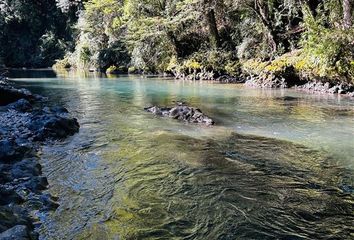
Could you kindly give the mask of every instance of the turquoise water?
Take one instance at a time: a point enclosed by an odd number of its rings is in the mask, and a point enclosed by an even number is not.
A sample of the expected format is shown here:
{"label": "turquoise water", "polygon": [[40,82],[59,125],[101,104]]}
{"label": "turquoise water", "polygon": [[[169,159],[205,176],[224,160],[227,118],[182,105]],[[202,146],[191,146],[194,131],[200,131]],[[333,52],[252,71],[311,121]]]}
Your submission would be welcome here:
{"label": "turquoise water", "polygon": [[[354,101],[345,97],[326,95],[312,95],[291,90],[271,90],[245,89],[239,85],[226,85],[201,82],[190,82],[135,76],[107,77],[84,73],[56,73],[42,72],[15,72],[15,81],[35,92],[49,97],[49,104],[63,104],[81,123],[80,133],[62,142],[49,144],[43,148],[42,163],[50,184],[49,192],[59,197],[60,207],[54,212],[41,216],[44,222],[40,228],[41,239],[275,239],[353,238],[354,202],[353,193],[354,147]],[[143,111],[144,107],[152,105],[169,106],[179,100],[186,101],[189,105],[197,107],[216,121],[216,126],[204,127],[153,116]]]}

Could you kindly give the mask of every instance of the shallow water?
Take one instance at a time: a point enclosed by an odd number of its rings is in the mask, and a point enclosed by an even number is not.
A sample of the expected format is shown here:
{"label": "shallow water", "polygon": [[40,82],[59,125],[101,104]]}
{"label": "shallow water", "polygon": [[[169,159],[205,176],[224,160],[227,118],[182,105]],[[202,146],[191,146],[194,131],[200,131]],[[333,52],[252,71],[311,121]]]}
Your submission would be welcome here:
{"label": "shallow water", "polygon": [[[237,85],[225,85],[200,82],[188,82],[135,76],[127,77],[105,77],[84,73],[55,74],[43,71],[12,73],[18,83],[29,88],[34,92],[49,96],[51,104],[63,104],[78,118],[81,125],[80,133],[62,142],[51,144],[43,148],[42,163],[50,184],[49,192],[59,197],[60,206],[55,212],[41,216],[44,223],[39,229],[41,239],[275,239],[353,239],[354,203],[353,193],[354,159],[354,101],[344,97],[325,95],[314,95],[288,90],[267,90],[245,89]],[[211,127],[185,124],[174,120],[156,117],[143,111],[143,107],[151,105],[171,105],[178,100],[183,100],[202,109],[204,113],[216,120],[217,126]]]}

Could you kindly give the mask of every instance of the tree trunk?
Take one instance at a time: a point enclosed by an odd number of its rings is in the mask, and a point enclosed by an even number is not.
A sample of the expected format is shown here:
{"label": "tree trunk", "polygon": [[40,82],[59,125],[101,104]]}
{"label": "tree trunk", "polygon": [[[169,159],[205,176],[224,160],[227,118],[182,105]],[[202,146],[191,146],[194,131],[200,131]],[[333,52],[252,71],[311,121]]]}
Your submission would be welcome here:
{"label": "tree trunk", "polygon": [[352,0],[343,0],[343,27],[346,29],[348,29],[352,27]]}
{"label": "tree trunk", "polygon": [[210,38],[211,43],[214,48],[219,48],[220,46],[220,38],[219,33],[217,27],[215,15],[214,9],[209,9],[206,16],[208,26],[209,30]]}
{"label": "tree trunk", "polygon": [[274,30],[271,20],[269,20],[268,9],[266,5],[263,1],[264,0],[256,0],[255,2],[255,6],[251,8],[255,11],[255,12],[261,21],[267,32],[267,36],[270,46],[272,49],[272,53],[274,54],[277,50],[277,43],[276,38],[277,40],[277,35],[275,31]]}
{"label": "tree trunk", "polygon": [[317,9],[320,3],[320,1],[318,0],[306,0],[306,2],[310,10],[313,17],[315,18],[317,15]]}

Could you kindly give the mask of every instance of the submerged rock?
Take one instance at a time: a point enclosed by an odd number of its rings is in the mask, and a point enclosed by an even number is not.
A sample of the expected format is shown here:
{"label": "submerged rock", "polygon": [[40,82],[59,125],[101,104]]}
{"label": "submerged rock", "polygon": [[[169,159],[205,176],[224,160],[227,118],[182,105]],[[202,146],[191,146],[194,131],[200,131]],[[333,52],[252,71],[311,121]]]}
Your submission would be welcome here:
{"label": "submerged rock", "polygon": [[209,117],[204,114],[203,114],[201,110],[197,108],[187,106],[181,103],[182,104],[178,104],[174,107],[163,107],[153,106],[145,108],[145,110],[159,116],[169,117],[171,118],[180,120],[191,123],[196,123],[203,124],[208,126],[210,125],[214,125],[215,122]]}

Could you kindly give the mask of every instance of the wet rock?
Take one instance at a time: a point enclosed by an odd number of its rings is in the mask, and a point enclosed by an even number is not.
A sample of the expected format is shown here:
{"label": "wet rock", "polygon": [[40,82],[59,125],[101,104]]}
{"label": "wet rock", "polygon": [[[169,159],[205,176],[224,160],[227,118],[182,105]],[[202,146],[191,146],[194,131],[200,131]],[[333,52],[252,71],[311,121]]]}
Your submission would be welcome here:
{"label": "wet rock", "polygon": [[316,79],[312,81],[304,80],[300,78],[293,69],[289,68],[283,73],[264,72],[258,75],[253,75],[246,77],[245,86],[249,87],[260,88],[289,88],[293,87],[299,90],[305,90],[313,93],[317,92],[320,93],[343,94],[350,96],[354,96],[354,85],[351,83],[342,82],[340,83],[335,83],[327,81],[324,79]]}
{"label": "wet rock", "polygon": [[217,78],[216,77],[216,81],[220,82],[221,83],[245,83],[245,79],[240,77],[240,78],[227,75],[223,75],[221,76]]}
{"label": "wet rock", "polygon": [[354,96],[354,85],[350,83],[346,83],[344,82],[337,84],[326,82],[325,83],[319,80],[311,81],[304,84],[303,85],[295,86],[295,89],[309,91],[309,92],[318,93],[342,94],[345,94],[351,97]]}
{"label": "wet rock", "polygon": [[13,178],[19,178],[28,177],[37,176],[41,174],[41,167],[40,165],[35,158],[31,158],[29,159],[25,159],[21,161],[14,164],[11,170],[11,174]]}
{"label": "wet rock", "polygon": [[191,123],[197,123],[209,126],[210,125],[214,125],[214,121],[210,118],[204,114],[203,114],[201,110],[197,108],[191,107],[182,104],[174,107],[168,108],[163,108],[156,106],[149,107],[145,108],[145,110],[159,116],[164,116],[180,120]]}
{"label": "wet rock", "polygon": [[0,186],[0,197],[1,195],[0,201],[0,205],[6,205],[10,203],[19,203],[23,201],[23,200],[15,191],[11,189],[7,189],[3,186]]}
{"label": "wet rock", "polygon": [[5,183],[13,180],[13,179],[10,172],[12,166],[9,164],[4,164],[0,163],[0,184],[4,184]]}
{"label": "wet rock", "polygon": [[24,155],[29,149],[25,146],[21,146],[17,144],[13,141],[5,139],[1,139],[3,140],[0,140],[0,162],[10,162],[15,161],[22,158]]}
{"label": "wet rock", "polygon": [[59,204],[55,201],[57,200],[50,195],[48,194],[42,194],[39,199],[40,199],[40,200],[47,209],[52,210],[57,209],[55,208],[59,207]]}
{"label": "wet rock", "polygon": [[9,110],[10,109],[13,109],[20,112],[27,112],[32,110],[32,106],[28,100],[24,99],[20,99],[15,102],[8,105]]}
{"label": "wet rock", "polygon": [[54,117],[44,123],[44,129],[43,127],[44,132],[42,133],[44,136],[48,136],[56,138],[63,138],[69,135],[73,135],[74,133],[78,132],[79,128],[79,124],[75,118]]}
{"label": "wet rock", "polygon": [[[36,134],[35,140],[40,141],[42,141],[47,138],[61,139],[67,136],[72,135],[77,132],[78,132],[79,128],[79,125],[76,119],[63,118],[59,117],[53,117],[43,122],[42,122],[33,129],[38,128],[40,128],[35,132]],[[44,123],[43,125],[41,124]]]}
{"label": "wet rock", "polygon": [[4,154],[2,154],[0,149],[0,159],[6,152],[10,153],[10,147],[14,148],[14,142],[21,147],[31,145],[31,140],[43,141],[49,138],[56,139],[60,139],[78,132],[79,126],[77,119],[69,117],[66,108],[55,108],[54,110],[47,108],[40,110],[34,110],[29,113],[23,113],[11,110],[7,112],[0,113],[0,129],[2,133],[0,136],[4,135],[14,140],[10,144],[6,143],[2,145],[8,146]]}
{"label": "wet rock", "polygon": [[18,89],[10,85],[6,84],[0,84],[0,106],[8,105],[9,104],[21,99],[25,99],[29,101],[34,101],[39,99],[40,97],[36,95],[34,95],[29,91],[26,89]]}
{"label": "wet rock", "polygon": [[57,114],[66,114],[70,112],[65,108],[60,106],[54,106],[56,107],[52,107],[51,110],[53,112]]}
{"label": "wet rock", "polygon": [[28,213],[22,208],[20,206],[14,205],[11,206],[9,205],[5,206],[0,206],[0,232],[3,232],[10,228],[11,228],[17,225],[26,225],[28,226],[30,222],[30,218],[28,217]]}
{"label": "wet rock", "polygon": [[0,234],[0,239],[3,240],[25,240],[30,239],[30,237],[27,226],[23,225],[17,225],[7,230]]}
{"label": "wet rock", "polygon": [[24,184],[25,187],[33,192],[37,193],[41,190],[45,190],[47,188],[48,182],[46,177],[40,176],[35,176],[31,178]]}

